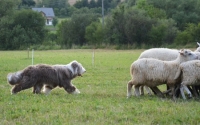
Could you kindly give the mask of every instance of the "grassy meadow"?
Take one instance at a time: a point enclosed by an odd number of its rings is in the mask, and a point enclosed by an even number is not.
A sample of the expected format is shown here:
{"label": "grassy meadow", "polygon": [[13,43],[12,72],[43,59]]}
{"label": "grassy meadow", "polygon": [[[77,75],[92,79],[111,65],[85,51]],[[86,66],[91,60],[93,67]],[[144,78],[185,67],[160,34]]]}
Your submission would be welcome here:
{"label": "grassy meadow", "polygon": [[[185,101],[179,98],[176,102],[169,98],[160,99],[154,95],[151,96],[146,94],[140,97],[133,97],[129,99],[126,98],[126,89],[127,83],[131,78],[129,73],[129,69],[132,62],[137,59],[139,55],[143,50],[96,50],[95,52],[94,65],[92,62],[93,50],[53,50],[49,51],[34,51],[34,64],[44,63],[47,64],[66,64],[73,60],[77,60],[85,67],[87,71],[82,77],[78,77],[73,80],[73,84],[82,92],[78,95],[71,95],[66,93],[64,89],[58,88],[54,89],[49,95],[39,94],[32,94],[32,89],[28,89],[12,96],[10,93],[11,86],[7,82],[6,76],[10,72],[14,72],[22,69],[31,64],[31,52],[29,52],[29,57],[27,51],[0,51],[0,113],[0,125],[7,125],[61,125],[112,125],[117,124],[121,125],[146,124],[160,124],[164,125],[175,124],[200,124],[200,118],[199,114],[200,110],[200,102],[193,99]],[[165,88],[164,86],[160,86],[161,90]]]}

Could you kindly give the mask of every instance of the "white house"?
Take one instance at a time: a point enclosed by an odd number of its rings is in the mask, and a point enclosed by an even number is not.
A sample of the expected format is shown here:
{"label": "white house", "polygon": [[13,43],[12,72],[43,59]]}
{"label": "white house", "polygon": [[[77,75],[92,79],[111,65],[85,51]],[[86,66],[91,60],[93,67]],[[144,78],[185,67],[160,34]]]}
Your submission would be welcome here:
{"label": "white house", "polygon": [[35,11],[39,12],[45,17],[46,21],[46,25],[52,25],[53,18],[55,17],[54,12],[52,8],[32,8],[33,11]]}

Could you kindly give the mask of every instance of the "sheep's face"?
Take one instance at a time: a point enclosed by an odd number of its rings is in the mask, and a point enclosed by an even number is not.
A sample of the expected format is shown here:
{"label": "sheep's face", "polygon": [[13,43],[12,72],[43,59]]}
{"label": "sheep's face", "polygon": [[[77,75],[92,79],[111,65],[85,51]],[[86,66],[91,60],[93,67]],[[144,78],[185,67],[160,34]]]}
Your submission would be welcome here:
{"label": "sheep's face", "polygon": [[179,51],[180,54],[182,59],[184,59],[181,61],[186,61],[198,59],[198,57],[195,53],[190,50],[186,49],[183,49]]}

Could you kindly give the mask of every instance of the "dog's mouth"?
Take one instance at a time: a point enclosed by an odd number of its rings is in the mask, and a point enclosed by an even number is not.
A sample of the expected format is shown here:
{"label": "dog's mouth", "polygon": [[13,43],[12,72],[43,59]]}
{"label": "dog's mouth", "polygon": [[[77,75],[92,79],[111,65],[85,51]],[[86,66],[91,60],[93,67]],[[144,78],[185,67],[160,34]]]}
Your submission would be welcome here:
{"label": "dog's mouth", "polygon": [[82,74],[78,74],[78,76],[83,77]]}
{"label": "dog's mouth", "polygon": [[81,75],[87,71],[83,72],[82,74],[78,74],[78,76],[84,77]]}
{"label": "dog's mouth", "polygon": [[84,69],[82,73],[81,73],[77,75],[83,77],[82,74],[83,74],[87,71]]}

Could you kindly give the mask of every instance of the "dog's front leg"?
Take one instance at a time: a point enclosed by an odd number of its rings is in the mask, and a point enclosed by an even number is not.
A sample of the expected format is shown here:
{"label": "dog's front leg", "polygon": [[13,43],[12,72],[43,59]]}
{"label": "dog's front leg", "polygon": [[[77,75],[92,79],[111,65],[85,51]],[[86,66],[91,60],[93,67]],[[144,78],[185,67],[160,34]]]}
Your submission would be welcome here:
{"label": "dog's front leg", "polygon": [[64,89],[70,94],[80,94],[80,92],[71,82],[71,80],[65,80],[67,81],[63,81],[62,84]]}

